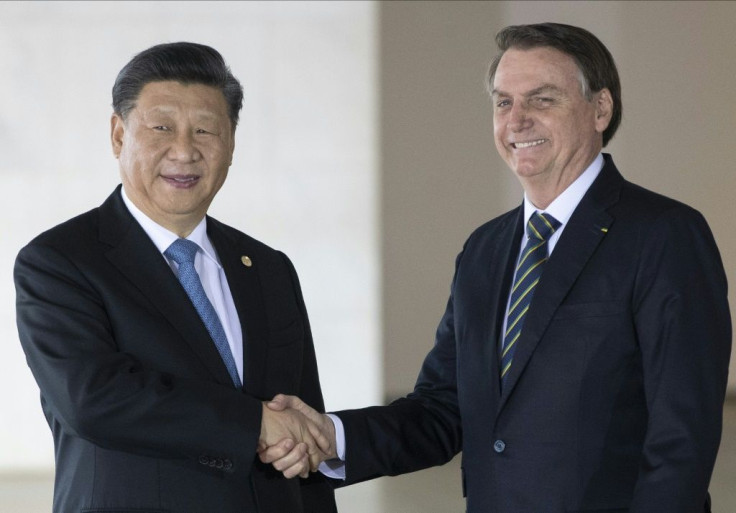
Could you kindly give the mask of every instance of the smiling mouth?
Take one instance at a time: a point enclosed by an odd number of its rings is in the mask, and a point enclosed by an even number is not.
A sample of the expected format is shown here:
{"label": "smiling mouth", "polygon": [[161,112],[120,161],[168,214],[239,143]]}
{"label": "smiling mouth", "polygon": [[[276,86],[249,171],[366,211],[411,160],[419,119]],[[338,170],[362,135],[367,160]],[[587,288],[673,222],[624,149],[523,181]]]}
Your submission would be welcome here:
{"label": "smiling mouth", "polygon": [[515,149],[523,149],[533,147],[544,143],[547,142],[547,139],[540,139],[532,141],[522,142],[511,143],[511,146]]}
{"label": "smiling mouth", "polygon": [[195,175],[179,175],[163,176],[162,174],[162,178],[171,184],[175,186],[179,186],[184,187],[190,186],[194,184],[198,181],[200,177]]}

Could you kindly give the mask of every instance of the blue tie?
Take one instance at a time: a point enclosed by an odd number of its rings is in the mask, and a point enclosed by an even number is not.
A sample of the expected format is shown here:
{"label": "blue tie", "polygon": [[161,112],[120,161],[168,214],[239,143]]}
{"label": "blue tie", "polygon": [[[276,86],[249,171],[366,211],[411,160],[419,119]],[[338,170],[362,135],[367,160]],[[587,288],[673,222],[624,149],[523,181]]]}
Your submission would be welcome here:
{"label": "blue tie", "polygon": [[525,245],[515,273],[514,283],[511,293],[507,318],[507,324],[501,349],[501,384],[505,384],[513,359],[517,341],[521,333],[525,317],[530,306],[535,288],[542,274],[543,267],[548,258],[548,252],[547,241],[560,225],[561,223],[548,214],[539,214],[536,210],[529,220],[526,229],[528,239]]}
{"label": "blue tie", "polygon": [[173,260],[179,265],[178,272],[178,278],[207,329],[219,352],[236,388],[243,388],[237,369],[225,332],[214,308],[207,297],[197,272],[194,266],[194,258],[200,246],[189,240],[180,238],[173,242],[164,253],[169,258]]}

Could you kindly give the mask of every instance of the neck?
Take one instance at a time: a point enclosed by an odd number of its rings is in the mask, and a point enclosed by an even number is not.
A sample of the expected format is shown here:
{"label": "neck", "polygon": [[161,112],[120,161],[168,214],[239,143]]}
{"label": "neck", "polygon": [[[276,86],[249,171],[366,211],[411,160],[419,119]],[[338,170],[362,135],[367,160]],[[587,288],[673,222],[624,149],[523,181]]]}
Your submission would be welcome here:
{"label": "neck", "polygon": [[528,199],[537,209],[544,210],[585,172],[600,152],[596,152],[582,164],[576,167],[574,171],[564,172],[555,174],[549,173],[545,173],[534,176],[519,178]]}
{"label": "neck", "polygon": [[186,238],[192,233],[202,220],[206,214],[196,215],[189,214],[158,216],[154,217],[143,211],[153,221],[181,238]]}
{"label": "neck", "polygon": [[123,195],[128,201],[128,207],[133,208],[153,222],[181,238],[185,238],[192,233],[206,215],[206,210],[203,212],[190,212],[181,214],[166,212],[162,212],[154,207],[141,201],[134,195],[131,196],[123,185]]}

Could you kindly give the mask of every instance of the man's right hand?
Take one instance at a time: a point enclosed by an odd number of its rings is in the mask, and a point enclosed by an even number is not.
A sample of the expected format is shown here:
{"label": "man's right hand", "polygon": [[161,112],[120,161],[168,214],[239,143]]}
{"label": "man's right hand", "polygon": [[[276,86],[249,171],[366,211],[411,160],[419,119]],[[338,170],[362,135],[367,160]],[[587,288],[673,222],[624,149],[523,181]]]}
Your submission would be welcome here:
{"label": "man's right hand", "polygon": [[259,456],[262,462],[273,465],[276,470],[280,471],[288,478],[298,475],[306,477],[309,471],[315,472],[322,461],[336,458],[336,441],[334,424],[330,418],[318,412],[296,397],[279,394],[271,402],[265,403],[264,412],[264,419],[272,415],[289,414],[306,420],[307,435],[311,436],[317,444],[316,449],[299,442],[308,441],[297,436],[304,436],[304,432],[294,437],[283,437],[278,443],[259,445]]}
{"label": "man's right hand", "polygon": [[[317,424],[298,410],[286,407],[289,403],[282,407],[272,401],[269,405],[263,404],[263,410],[261,430],[258,447],[259,457],[266,463],[275,463],[274,467],[283,473],[285,477],[290,478],[297,476],[308,477],[309,471],[317,468],[321,461],[327,460],[333,451],[334,443],[334,432],[330,440],[328,432],[323,431],[324,427],[321,423]],[[265,454],[270,455],[264,459]]]}

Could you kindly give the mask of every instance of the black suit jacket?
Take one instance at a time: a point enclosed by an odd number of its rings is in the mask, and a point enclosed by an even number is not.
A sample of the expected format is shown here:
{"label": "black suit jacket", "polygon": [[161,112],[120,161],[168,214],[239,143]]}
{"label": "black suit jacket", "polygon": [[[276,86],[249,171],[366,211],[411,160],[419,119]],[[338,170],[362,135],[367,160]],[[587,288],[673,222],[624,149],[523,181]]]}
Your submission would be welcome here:
{"label": "black suit jacket", "polygon": [[438,329],[435,345],[425,360],[413,394],[388,406],[339,413],[346,430],[348,483],[411,471],[445,462],[461,450],[468,513],[701,513],[721,435],[722,406],[727,380],[731,334],[725,275],[716,245],[704,218],[692,208],[624,181],[607,154],[603,169],[569,220],[537,286],[504,390],[499,389],[499,337],[523,228],[523,208],[516,209],[485,224],[471,235],[457,261],[449,302]]}
{"label": "black suit jacket", "polygon": [[[156,247],[124,206],[119,188],[100,207],[45,232],[20,251],[15,268],[18,330],[27,361],[41,389],[42,406],[55,441],[56,470],[54,513],[93,512],[258,513],[330,512],[336,510],[332,488],[320,475],[306,480],[288,480],[256,459],[256,451],[261,425],[261,401],[280,393],[298,394],[320,409],[323,404],[310,328],[295,269],[285,255],[208,217],[208,233],[224,268],[242,326],[244,346],[244,391],[235,390],[217,350],[188,297]],[[253,261],[249,268],[240,261],[245,254]]]}

